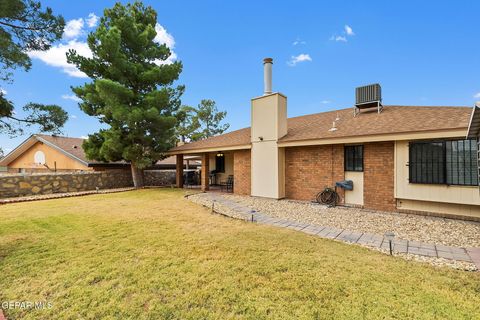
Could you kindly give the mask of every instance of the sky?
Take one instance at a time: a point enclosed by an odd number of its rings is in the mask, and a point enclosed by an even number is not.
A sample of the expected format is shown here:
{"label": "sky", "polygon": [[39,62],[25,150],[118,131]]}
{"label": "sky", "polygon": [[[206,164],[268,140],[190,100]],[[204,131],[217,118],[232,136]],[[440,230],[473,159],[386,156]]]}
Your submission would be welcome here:
{"label": "sky", "polygon": [[[201,99],[214,99],[220,110],[227,110],[226,122],[230,123],[229,131],[250,126],[250,99],[263,94],[263,57],[273,57],[273,89],[288,96],[288,117],[353,107],[354,101],[354,88],[365,84],[381,83],[384,105],[439,105],[472,106],[480,97],[480,25],[478,19],[480,1],[212,1],[144,1],[158,12],[157,41],[165,43],[173,50],[170,59],[183,62],[183,70],[177,83],[187,86],[181,102],[186,105],[197,105]],[[75,47],[80,54],[89,55],[89,50],[85,43],[86,35],[94,30],[105,8],[112,7],[115,1],[84,0],[80,1],[42,0],[42,5],[51,7],[55,13],[63,15],[67,23],[62,40],[55,44],[49,52],[30,53],[33,64],[29,72],[15,71],[13,84],[0,83],[0,88],[15,105],[17,114],[22,115],[21,107],[29,102],[61,105],[69,114],[69,119],[62,131],[64,136],[81,137],[97,131],[101,127],[96,119],[88,116],[81,111],[70,88],[90,81],[81,72],[66,64],[64,52]],[[0,134],[0,147],[9,152],[35,131],[27,131],[27,135],[14,138]]]}

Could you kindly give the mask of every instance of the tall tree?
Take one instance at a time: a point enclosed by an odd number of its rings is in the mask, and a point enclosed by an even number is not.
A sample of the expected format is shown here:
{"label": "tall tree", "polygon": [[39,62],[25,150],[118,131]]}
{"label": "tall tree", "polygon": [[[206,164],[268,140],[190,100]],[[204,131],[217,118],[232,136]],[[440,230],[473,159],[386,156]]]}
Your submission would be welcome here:
{"label": "tall tree", "polygon": [[180,98],[184,90],[183,86],[173,87],[173,82],[178,79],[183,65],[178,61],[170,64],[166,63],[171,54],[168,47],[155,41],[156,33],[157,13],[150,7],[146,7],[140,2],[124,5],[117,3],[110,9],[106,9],[97,29],[88,36],[88,45],[93,54],[92,58],[83,57],[71,49],[67,55],[68,62],[74,64],[92,79],[92,82],[72,89],[75,94],[84,101],[79,106],[86,114],[96,117],[109,127],[91,135],[83,145],[87,156],[91,159],[103,161],[117,161],[124,160],[130,162],[135,187],[143,187],[143,169],[160,159],[163,153],[174,144],[176,115],[181,103]]}
{"label": "tall tree", "polygon": [[176,132],[176,137],[182,142],[188,142],[193,140],[193,136],[200,127],[201,126],[199,122],[195,108],[188,106],[182,106],[176,115],[177,119]]}
{"label": "tall tree", "polygon": [[[65,23],[62,16],[55,16],[50,8],[42,10],[40,2],[31,0],[0,0],[0,80],[6,82],[12,82],[13,70],[21,68],[27,71],[31,68],[31,61],[27,52],[34,50],[48,50],[53,42],[61,38]],[[36,103],[30,103],[23,107],[26,116],[21,118],[15,115],[13,103],[5,98],[5,92],[0,89],[0,133],[8,133],[12,135],[24,133],[22,126],[39,125],[41,131],[58,132],[68,118],[67,113],[57,105],[44,105]]]}
{"label": "tall tree", "polygon": [[207,99],[203,99],[195,110],[195,121],[199,123],[199,128],[191,135],[191,139],[194,141],[208,138],[216,135],[221,134],[227,130],[231,126],[227,123],[223,124],[221,123],[226,116],[227,112],[225,111],[219,111],[214,100]]}

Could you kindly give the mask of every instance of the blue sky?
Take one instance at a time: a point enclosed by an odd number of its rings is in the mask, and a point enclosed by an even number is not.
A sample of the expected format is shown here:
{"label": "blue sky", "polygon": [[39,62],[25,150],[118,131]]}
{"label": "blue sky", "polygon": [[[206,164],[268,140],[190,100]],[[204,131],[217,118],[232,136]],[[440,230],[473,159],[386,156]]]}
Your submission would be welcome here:
{"label": "blue sky", "polygon": [[[356,86],[377,82],[382,85],[384,104],[413,105],[473,105],[475,100],[480,100],[480,29],[478,19],[480,1],[240,1],[197,1],[144,1],[157,10],[159,24],[165,29],[159,40],[167,41],[184,67],[178,83],[186,85],[186,92],[182,99],[184,104],[195,105],[203,98],[215,99],[220,108],[228,112],[227,118],[232,130],[249,126],[250,99],[262,94],[263,79],[262,58],[274,57],[273,89],[288,95],[288,115],[293,116],[351,107],[354,101],[354,90]],[[84,84],[89,78],[80,78],[75,70],[62,65],[63,48],[70,45],[84,48],[85,35],[94,28],[94,15],[101,16],[104,8],[113,6],[114,1],[83,0],[78,1],[42,0],[43,5],[48,6],[71,22],[63,40],[57,44],[53,51],[34,56],[31,72],[16,72],[13,84],[0,86],[19,109],[29,101],[62,105],[71,116],[63,131],[65,135],[76,137],[85,136],[99,129],[98,121],[82,113],[76,102],[68,98],[72,93],[69,87]],[[0,146],[7,152],[20,143],[26,136],[16,138],[0,135]]]}

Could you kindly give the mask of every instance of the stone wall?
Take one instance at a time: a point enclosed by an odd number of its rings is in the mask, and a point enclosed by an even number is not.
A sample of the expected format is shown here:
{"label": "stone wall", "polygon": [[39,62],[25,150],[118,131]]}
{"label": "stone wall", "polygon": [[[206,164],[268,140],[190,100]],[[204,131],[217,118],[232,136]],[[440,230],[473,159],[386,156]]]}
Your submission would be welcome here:
{"label": "stone wall", "polygon": [[24,175],[20,174],[0,176],[0,198],[4,198],[45,194],[75,192],[93,190],[97,187],[100,189],[109,189],[129,187],[133,186],[130,170],[109,170],[101,172],[69,173],[57,173]]}
{"label": "stone wall", "polygon": [[175,185],[176,183],[176,170],[145,170],[144,173],[144,184],[147,186],[168,186]]}

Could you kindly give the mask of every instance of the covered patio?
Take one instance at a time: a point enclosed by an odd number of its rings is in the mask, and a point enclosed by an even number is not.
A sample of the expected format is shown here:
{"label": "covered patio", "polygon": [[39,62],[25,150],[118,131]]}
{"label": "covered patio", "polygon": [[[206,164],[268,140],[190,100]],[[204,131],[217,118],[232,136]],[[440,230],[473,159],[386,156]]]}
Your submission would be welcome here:
{"label": "covered patio", "polygon": [[[206,152],[193,154],[176,154],[176,186],[179,188],[187,188],[200,189],[203,191],[234,192],[234,153],[231,151],[214,151],[210,152]],[[201,162],[201,167],[197,169],[190,169],[185,167],[184,162],[186,158],[190,159],[194,159]]]}

